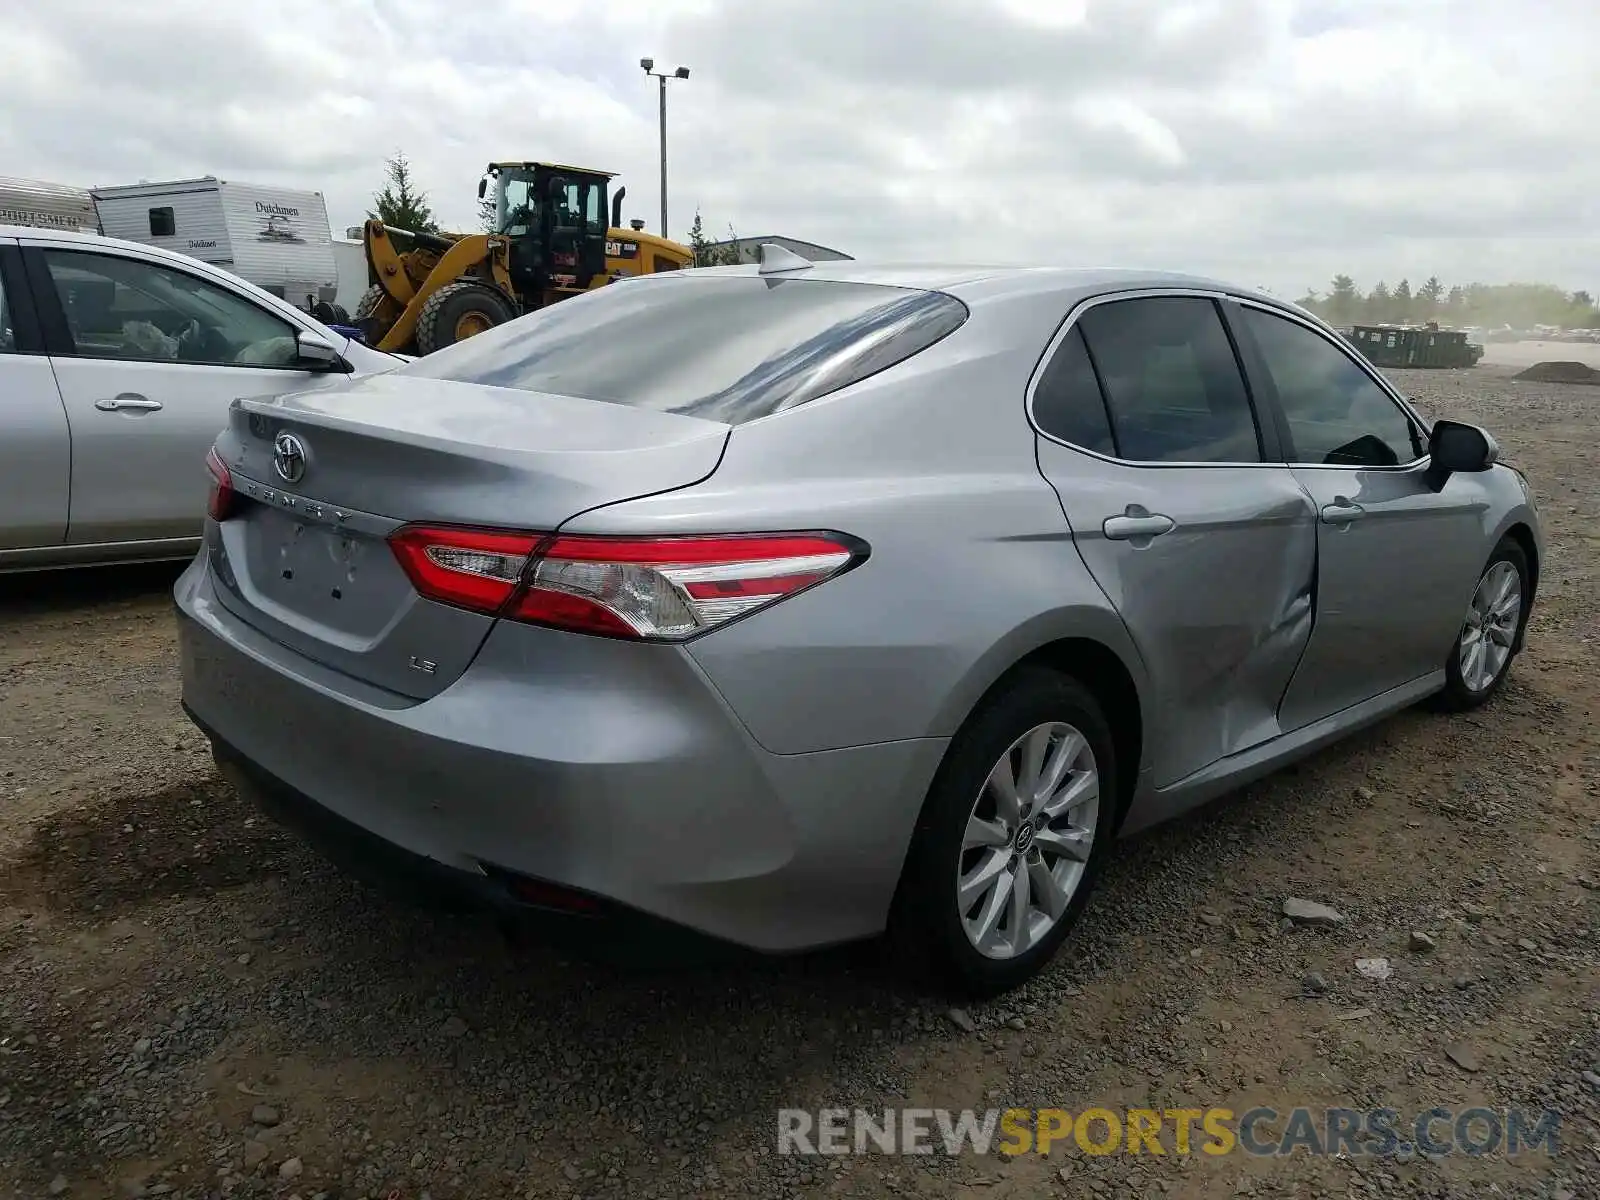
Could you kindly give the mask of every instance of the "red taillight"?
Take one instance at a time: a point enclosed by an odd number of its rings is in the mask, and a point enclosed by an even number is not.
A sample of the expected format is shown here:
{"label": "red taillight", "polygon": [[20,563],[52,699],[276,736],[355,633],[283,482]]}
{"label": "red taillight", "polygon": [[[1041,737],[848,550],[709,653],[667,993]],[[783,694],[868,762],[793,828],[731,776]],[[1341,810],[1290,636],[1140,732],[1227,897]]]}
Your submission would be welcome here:
{"label": "red taillight", "polygon": [[391,547],[419,593],[430,599],[477,611],[498,612],[515,592],[528,557],[539,540],[536,535],[427,527],[405,527],[389,537]]}
{"label": "red taillight", "polygon": [[646,539],[597,536],[561,537],[409,526],[390,537],[396,555],[419,592],[430,599],[527,622],[598,635],[636,639],[683,640],[791,596],[842,572],[865,554],[858,542],[827,533],[735,535]]}
{"label": "red taillight", "polygon": [[227,519],[232,515],[236,495],[232,485],[231,474],[214,447],[207,452],[206,463],[211,479],[208,495],[207,511],[210,518],[219,522]]}

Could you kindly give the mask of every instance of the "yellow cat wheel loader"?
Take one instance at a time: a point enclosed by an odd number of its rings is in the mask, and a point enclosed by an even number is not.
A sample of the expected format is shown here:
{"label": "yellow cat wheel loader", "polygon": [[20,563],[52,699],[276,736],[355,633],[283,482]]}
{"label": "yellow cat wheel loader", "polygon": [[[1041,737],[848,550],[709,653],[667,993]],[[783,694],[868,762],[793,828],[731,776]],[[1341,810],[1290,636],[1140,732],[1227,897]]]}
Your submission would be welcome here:
{"label": "yellow cat wheel loader", "polygon": [[392,352],[426,355],[528,312],[607,284],[615,278],[692,266],[694,253],[686,246],[642,232],[642,221],[620,229],[624,187],[608,198],[613,173],[546,163],[504,162],[489,164],[479,186],[480,200],[494,186],[494,231],[468,234],[434,234],[397,229],[369,219],[363,233],[370,283],[353,320],[371,346]]}

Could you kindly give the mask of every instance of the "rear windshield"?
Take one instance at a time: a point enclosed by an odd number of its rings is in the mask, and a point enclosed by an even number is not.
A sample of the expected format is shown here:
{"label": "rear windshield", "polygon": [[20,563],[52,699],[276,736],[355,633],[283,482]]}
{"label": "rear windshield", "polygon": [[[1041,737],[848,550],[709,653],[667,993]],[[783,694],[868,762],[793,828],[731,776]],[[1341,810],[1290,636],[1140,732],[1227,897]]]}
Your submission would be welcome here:
{"label": "rear windshield", "polygon": [[560,303],[437,352],[399,369],[403,374],[566,395],[737,424],[759,418],[842,388],[918,353],[961,325],[968,313],[962,302],[944,293],[860,283],[747,276],[698,277],[685,275],[627,280]]}

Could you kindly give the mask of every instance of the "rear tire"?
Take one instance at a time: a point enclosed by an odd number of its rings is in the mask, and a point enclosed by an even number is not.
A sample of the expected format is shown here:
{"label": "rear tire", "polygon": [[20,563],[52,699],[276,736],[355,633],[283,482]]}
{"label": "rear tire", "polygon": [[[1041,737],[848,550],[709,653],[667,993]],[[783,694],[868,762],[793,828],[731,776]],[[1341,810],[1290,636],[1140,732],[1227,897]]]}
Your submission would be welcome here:
{"label": "rear tire", "polygon": [[510,305],[500,293],[484,285],[470,282],[456,282],[441,288],[424,303],[418,317],[415,336],[418,353],[426,355],[512,319],[515,315]]}
{"label": "rear tire", "polygon": [[373,285],[366,290],[359,301],[355,314],[357,319],[371,316],[376,313],[387,294],[381,285]]}
{"label": "rear tire", "polygon": [[361,331],[366,345],[376,346],[388,330],[390,323],[377,315],[387,299],[387,294],[381,285],[372,285],[365,292],[358,303],[352,324]]}
{"label": "rear tire", "polygon": [[1512,665],[1530,615],[1529,594],[1530,573],[1525,553],[1517,542],[1506,537],[1499,544],[1482,570],[1460,632],[1446,659],[1446,686],[1432,698],[1432,706],[1440,711],[1461,712],[1480,707],[1501,689]]}
{"label": "rear tire", "polygon": [[[1094,695],[1075,679],[1040,667],[1022,668],[967,721],[950,746],[918,819],[891,919],[891,938],[906,967],[940,988],[973,997],[989,996],[1017,987],[1044,969],[1077,920],[1108,855],[1117,816],[1118,766],[1109,726]],[[1021,800],[1009,812],[1007,777]]]}

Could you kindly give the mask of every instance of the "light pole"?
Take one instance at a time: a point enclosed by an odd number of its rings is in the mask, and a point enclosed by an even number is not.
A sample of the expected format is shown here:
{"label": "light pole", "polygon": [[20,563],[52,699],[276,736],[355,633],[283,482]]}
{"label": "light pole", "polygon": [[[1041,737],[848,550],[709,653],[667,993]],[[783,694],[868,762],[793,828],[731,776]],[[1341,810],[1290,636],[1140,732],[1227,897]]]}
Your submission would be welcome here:
{"label": "light pole", "polygon": [[667,194],[667,111],[666,86],[669,78],[688,80],[690,73],[688,67],[678,66],[670,76],[663,72],[655,72],[653,59],[647,57],[640,60],[640,65],[646,74],[658,79],[659,91],[660,169],[660,216],[661,236],[668,239]]}

